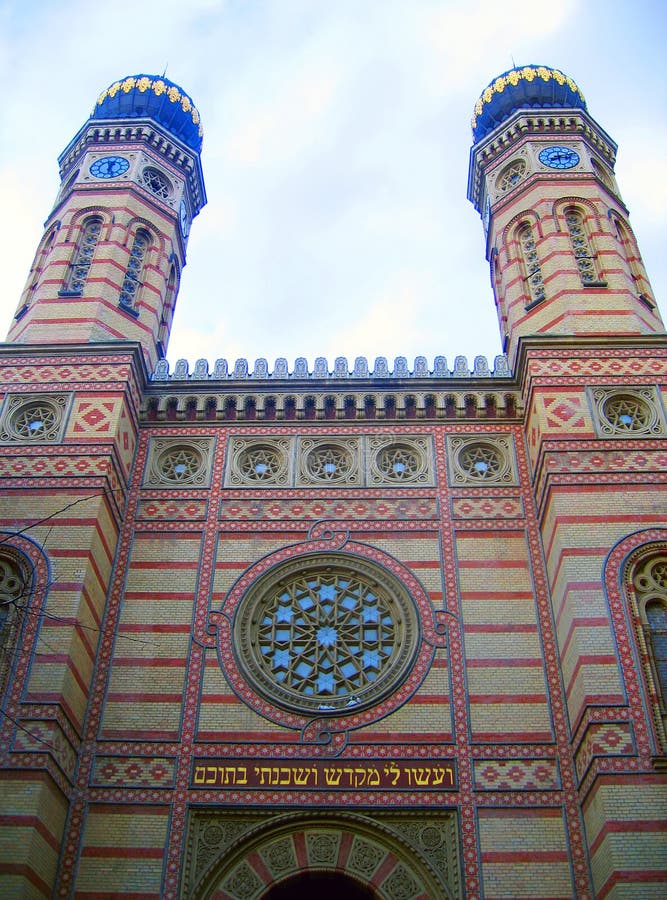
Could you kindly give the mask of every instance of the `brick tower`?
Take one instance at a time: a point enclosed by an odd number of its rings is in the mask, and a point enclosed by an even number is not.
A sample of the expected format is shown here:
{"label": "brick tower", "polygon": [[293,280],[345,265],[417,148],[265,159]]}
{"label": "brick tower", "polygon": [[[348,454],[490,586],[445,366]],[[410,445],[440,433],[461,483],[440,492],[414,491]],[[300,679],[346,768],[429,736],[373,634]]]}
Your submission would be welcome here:
{"label": "brick tower", "polygon": [[168,81],[139,75],[112,85],[61,159],[63,186],[42,241],[7,344],[0,346],[0,684],[2,707],[0,754],[0,893],[5,897],[215,898],[221,900],[532,898],[656,898],[665,896],[667,547],[666,337],[613,174],[615,145],[589,114],[578,86],[558,70],[528,65],[495,78],[476,105],[468,193],[484,220],[494,293],[507,356],[453,360],[345,360],[243,360],[168,364],[164,356],[190,221],[204,203],[198,117],[187,95]]}
{"label": "brick tower", "polygon": [[487,252],[503,343],[511,362],[515,359],[518,341],[522,335],[630,335],[662,333],[664,329],[613,172],[617,146],[589,114],[580,88],[561,72],[544,67],[524,67],[501,75],[488,86],[475,107],[468,190],[468,196],[482,216],[487,242]]}
{"label": "brick tower", "polygon": [[186,93],[166,79],[139,75],[116,82],[99,96],[91,116],[59,157],[61,184],[55,206],[50,213],[8,339],[17,343],[94,343],[106,341],[134,341],[140,343],[150,370],[166,350],[191,222],[206,202],[200,159],[202,135],[199,113]]}

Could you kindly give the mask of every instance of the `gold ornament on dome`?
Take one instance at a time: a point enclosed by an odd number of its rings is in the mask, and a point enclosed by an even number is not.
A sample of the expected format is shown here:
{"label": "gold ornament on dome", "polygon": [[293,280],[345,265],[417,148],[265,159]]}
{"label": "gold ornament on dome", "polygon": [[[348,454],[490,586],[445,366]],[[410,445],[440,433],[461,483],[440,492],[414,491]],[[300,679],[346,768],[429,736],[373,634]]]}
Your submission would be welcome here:
{"label": "gold ornament on dome", "polygon": [[199,137],[203,135],[200,114],[189,97],[173,85],[169,87],[162,79],[151,80],[148,76],[142,76],[138,79],[130,76],[123,80],[116,82],[100,94],[96,102],[96,106],[101,106],[108,97],[114,98],[120,89],[126,94],[135,89],[142,93],[152,89],[155,95],[159,97],[166,92],[168,98],[171,103],[179,103],[186,114],[190,113],[193,123],[198,126]]}
{"label": "gold ornament on dome", "polygon": [[503,76],[499,76],[490,86],[485,89],[475,105],[472,120],[473,132],[476,127],[478,117],[482,114],[484,106],[492,101],[495,94],[501,93],[509,86],[516,87],[522,79],[530,83],[538,77],[545,82],[554,80],[562,87],[565,83],[572,92],[578,95],[584,105],[585,99],[582,92],[574,81],[560,71],[542,66],[536,67],[527,66],[520,69],[514,69]]}

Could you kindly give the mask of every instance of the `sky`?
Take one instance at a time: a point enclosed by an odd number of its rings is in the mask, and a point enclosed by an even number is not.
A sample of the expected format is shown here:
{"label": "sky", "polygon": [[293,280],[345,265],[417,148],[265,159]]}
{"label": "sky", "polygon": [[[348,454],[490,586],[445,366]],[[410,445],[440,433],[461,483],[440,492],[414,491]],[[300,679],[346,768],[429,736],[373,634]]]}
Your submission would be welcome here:
{"label": "sky", "polygon": [[59,184],[57,157],[86,119],[99,93],[121,76],[165,73],[193,98],[204,125],[203,167],[209,203],[193,223],[168,354],[169,361],[226,358],[268,359],[271,370],[277,357],[309,359],[347,357],[351,369],[356,357],[406,357],[411,370],[415,356],[445,355],[451,369],[456,355],[486,355],[490,362],[501,350],[480,217],[466,198],[471,116],[476,99],[493,78],[515,65],[542,64],[560,68],[580,85],[592,115],[619,145],[616,175],[664,319],[667,315],[667,55],[664,51],[667,5],[661,0],[561,0],[557,3],[429,0],[207,0],[95,3],[85,0],[0,0],[0,75],[4,87],[0,120],[0,191],[5,207],[0,236],[4,250],[0,334],[7,332]]}

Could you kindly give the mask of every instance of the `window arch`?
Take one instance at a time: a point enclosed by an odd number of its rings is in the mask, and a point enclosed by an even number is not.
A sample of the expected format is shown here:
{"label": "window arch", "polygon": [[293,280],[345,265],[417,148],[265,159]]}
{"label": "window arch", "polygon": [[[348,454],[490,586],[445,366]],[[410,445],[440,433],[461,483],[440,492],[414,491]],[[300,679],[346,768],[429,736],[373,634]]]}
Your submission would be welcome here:
{"label": "window arch", "polygon": [[645,641],[647,658],[645,667],[648,682],[656,699],[656,720],[661,729],[661,736],[664,742],[667,736],[667,549],[664,548],[656,552],[645,554],[636,559],[631,574],[631,586],[636,600],[638,613]]}
{"label": "window arch", "polygon": [[15,317],[18,319],[27,309],[30,305],[31,301],[31,295],[38,287],[40,277],[46,266],[47,260],[54,246],[56,237],[59,227],[59,223],[55,223],[48,232],[47,231],[37,252],[34,263],[29,276],[27,285],[23,292],[19,306],[19,310]]}
{"label": "window arch", "polygon": [[31,580],[27,569],[19,555],[4,549],[0,553],[0,698],[4,695],[12,668],[19,629],[22,622],[22,611],[27,603]]}
{"label": "window arch", "polygon": [[151,242],[151,237],[147,230],[140,228],[136,232],[130,253],[128,265],[121,289],[119,303],[121,307],[136,314],[135,306],[138,290],[141,284],[140,280],[144,269],[145,261]]}
{"label": "window arch", "polygon": [[635,284],[639,297],[652,308],[654,305],[650,297],[647,279],[644,271],[636,244],[628,227],[615,216],[612,217],[614,223],[618,238],[623,249],[623,254],[632,279]]}
{"label": "window arch", "polygon": [[529,222],[523,222],[517,232],[517,237],[521,250],[524,272],[524,276],[530,295],[530,305],[538,303],[545,299],[545,288],[533,228]]}
{"label": "window arch", "polygon": [[102,216],[93,216],[84,220],[78,243],[67,274],[62,293],[73,295],[81,295],[87,279],[102,229]]}
{"label": "window arch", "polygon": [[165,297],[158,333],[158,346],[159,354],[163,359],[166,354],[166,349],[174,313],[176,295],[178,288],[178,270],[175,264],[172,264],[167,281]]}
{"label": "window arch", "polygon": [[564,214],[573,252],[583,286],[591,286],[600,285],[600,281],[596,267],[594,253],[590,241],[582,212],[578,207],[566,207]]}

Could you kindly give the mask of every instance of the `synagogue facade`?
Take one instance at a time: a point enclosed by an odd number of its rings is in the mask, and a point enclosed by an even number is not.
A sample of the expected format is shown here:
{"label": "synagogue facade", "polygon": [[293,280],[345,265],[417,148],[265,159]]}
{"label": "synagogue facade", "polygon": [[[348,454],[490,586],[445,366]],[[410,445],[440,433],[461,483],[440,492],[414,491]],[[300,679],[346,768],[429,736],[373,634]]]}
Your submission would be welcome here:
{"label": "synagogue facade", "polygon": [[495,78],[475,104],[467,195],[481,217],[503,354],[494,360],[402,358],[167,362],[169,336],[191,225],[205,204],[200,115],[189,96],[168,79],[138,74],[110,85],[59,159],[61,184],[0,357],[0,779],[0,891],[3,897],[207,898],[242,900],[345,896],[352,900],[441,900],[445,898],[660,898],[667,892],[667,494],[667,337],[614,172],[616,144],[591,115],[578,84],[555,68],[525,65]]}

